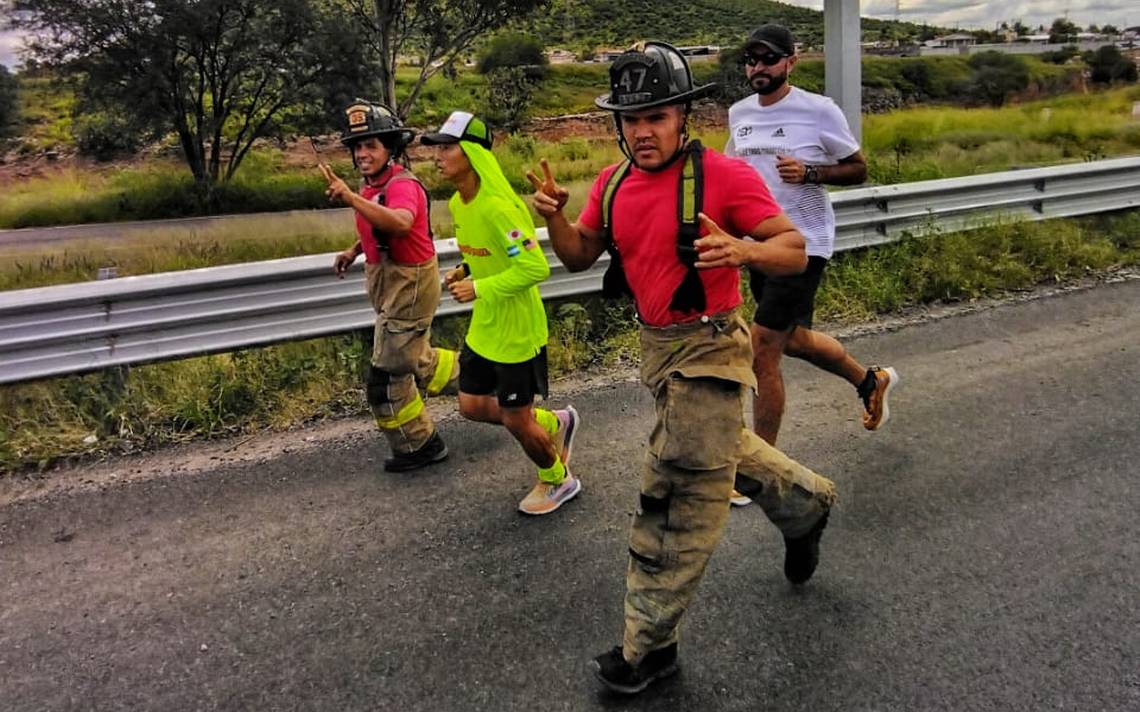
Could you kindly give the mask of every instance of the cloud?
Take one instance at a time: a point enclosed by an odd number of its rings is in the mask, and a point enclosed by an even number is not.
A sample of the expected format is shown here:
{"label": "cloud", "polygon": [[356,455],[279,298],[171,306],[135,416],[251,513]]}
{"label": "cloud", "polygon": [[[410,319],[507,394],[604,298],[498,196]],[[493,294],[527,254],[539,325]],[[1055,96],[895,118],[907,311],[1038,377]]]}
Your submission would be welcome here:
{"label": "cloud", "polygon": [[[1079,26],[1113,24],[1119,27],[1140,25],[1140,9],[1135,0],[1040,0],[1028,1],[990,0],[982,2],[976,0],[899,0],[897,11],[900,20],[951,27],[974,28],[991,28],[1002,22],[1020,20],[1027,25],[1050,25],[1055,18],[1067,16]],[[861,5],[861,15],[878,19],[893,19],[896,15],[896,0],[865,0]],[[823,8],[824,0],[782,0],[792,4],[819,9]]]}
{"label": "cloud", "polygon": [[21,45],[21,41],[20,36],[13,32],[0,32],[0,65],[4,65],[10,68],[14,68],[19,62],[16,51]]}

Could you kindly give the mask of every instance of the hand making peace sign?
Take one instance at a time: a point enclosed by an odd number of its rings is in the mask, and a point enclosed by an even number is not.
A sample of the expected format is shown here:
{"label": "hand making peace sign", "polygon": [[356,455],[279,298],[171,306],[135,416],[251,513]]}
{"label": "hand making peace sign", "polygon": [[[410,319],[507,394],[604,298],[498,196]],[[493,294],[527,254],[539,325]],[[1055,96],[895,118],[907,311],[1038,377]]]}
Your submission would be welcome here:
{"label": "hand making peace sign", "polygon": [[547,159],[543,158],[539,162],[544,173],[545,179],[540,181],[536,174],[532,171],[528,171],[526,176],[536,190],[532,200],[536,210],[542,217],[549,218],[559,213],[568,201],[569,191],[558,185],[551,172]]}
{"label": "hand making peace sign", "polygon": [[339,201],[347,204],[353,191],[331,168],[328,164],[321,162],[318,165],[324,177],[328,183],[326,194],[331,201]]}

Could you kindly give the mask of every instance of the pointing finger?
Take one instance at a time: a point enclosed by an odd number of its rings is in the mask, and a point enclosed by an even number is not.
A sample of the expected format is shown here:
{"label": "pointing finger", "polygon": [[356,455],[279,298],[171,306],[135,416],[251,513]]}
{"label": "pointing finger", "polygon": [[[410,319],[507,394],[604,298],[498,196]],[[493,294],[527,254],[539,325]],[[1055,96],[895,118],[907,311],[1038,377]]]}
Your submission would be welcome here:
{"label": "pointing finger", "polygon": [[527,170],[526,177],[528,180],[534,187],[537,191],[542,192],[543,187],[543,183],[537,176],[533,171]]}
{"label": "pointing finger", "polygon": [[546,181],[554,183],[554,179],[548,162],[546,158],[540,159],[540,164],[543,170]]}
{"label": "pointing finger", "polygon": [[701,226],[710,233],[721,233],[723,232],[719,226],[706,214],[702,212],[698,216]]}

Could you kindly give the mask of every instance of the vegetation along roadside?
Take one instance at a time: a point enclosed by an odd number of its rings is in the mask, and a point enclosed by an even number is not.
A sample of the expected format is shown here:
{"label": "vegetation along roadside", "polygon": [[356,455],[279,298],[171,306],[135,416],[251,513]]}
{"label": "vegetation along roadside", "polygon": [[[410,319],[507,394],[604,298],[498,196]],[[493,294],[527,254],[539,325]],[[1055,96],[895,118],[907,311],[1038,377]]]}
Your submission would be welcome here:
{"label": "vegetation along roadside", "polygon": [[[271,428],[284,428],[315,419],[366,413],[358,372],[370,351],[367,332],[0,388],[0,472],[6,475],[44,469],[65,460],[134,451],[164,444]],[[1140,263],[1140,212],[1133,211],[1076,220],[999,224],[973,231],[907,239],[875,248],[839,254],[829,269],[816,312],[823,321],[860,321],[910,306],[972,299],[1049,283],[1059,283]],[[548,304],[551,325],[550,364],[555,377],[632,358],[638,346],[629,309],[593,298]],[[456,347],[465,328],[461,316],[436,320],[435,339],[441,345]]]}

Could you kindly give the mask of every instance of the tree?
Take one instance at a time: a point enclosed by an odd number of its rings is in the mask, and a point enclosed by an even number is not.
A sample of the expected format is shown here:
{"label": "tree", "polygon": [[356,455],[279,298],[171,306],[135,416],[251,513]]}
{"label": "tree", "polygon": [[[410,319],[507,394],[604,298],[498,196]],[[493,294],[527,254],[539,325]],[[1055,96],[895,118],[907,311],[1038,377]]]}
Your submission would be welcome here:
{"label": "tree", "polygon": [[1120,82],[1133,83],[1137,81],[1138,73],[1136,65],[1122,54],[1118,48],[1112,45],[1106,45],[1086,54],[1085,59],[1090,69],[1090,78],[1093,83],[1108,84],[1114,82]]}
{"label": "tree", "polygon": [[[407,118],[426,81],[468,52],[479,38],[511,21],[523,19],[539,7],[546,5],[549,0],[344,0],[354,11],[357,18],[367,29],[367,37],[375,55],[381,101],[393,107],[401,118]],[[418,60],[419,70],[410,90],[399,100],[396,91],[396,70],[398,61],[408,54],[414,54]]]}
{"label": "tree", "polygon": [[1049,42],[1055,44],[1067,43],[1076,41],[1076,36],[1080,30],[1074,23],[1066,18],[1056,18],[1053,22],[1049,32],[1050,37]]}
{"label": "tree", "polygon": [[1080,55],[1079,49],[1074,45],[1065,45],[1060,50],[1044,52],[1038,56],[1043,62],[1049,62],[1055,64],[1065,64],[1075,57]]}
{"label": "tree", "polygon": [[1020,57],[994,51],[988,51],[971,56],[968,63],[974,71],[973,84],[976,98],[998,108],[1003,104],[1010,93],[1023,90],[1028,86],[1030,76],[1028,67]]}
{"label": "tree", "polygon": [[1115,36],[1120,34],[1119,29],[1115,26],[1111,24],[1105,24],[1101,29],[1101,33],[1108,36]]}
{"label": "tree", "polygon": [[527,67],[517,66],[513,67],[497,67],[487,74],[488,84],[484,113],[492,123],[506,130],[510,133],[515,133],[521,126],[533,95],[541,80],[528,71]]}
{"label": "tree", "polygon": [[717,70],[714,80],[716,85],[713,91],[713,96],[717,103],[728,106],[752,93],[752,89],[748,82],[743,70],[744,64],[744,51],[743,46],[731,46],[722,48],[717,59]]}
{"label": "tree", "polygon": [[16,78],[10,74],[5,65],[0,65],[0,139],[7,136],[18,115],[18,88]]}
{"label": "tree", "polygon": [[548,63],[542,43],[531,35],[518,32],[509,32],[497,35],[489,44],[482,54],[478,64],[478,71],[485,74],[501,67],[531,67],[543,70]]}
{"label": "tree", "polygon": [[982,29],[971,31],[976,40],[980,44],[995,44],[1004,42],[1004,35],[996,31],[993,31]]}
{"label": "tree", "polygon": [[484,51],[479,62],[478,71],[487,75],[488,85],[483,113],[494,123],[514,134],[521,127],[532,96],[545,77],[548,63],[542,44],[531,35],[515,32],[508,32],[497,35]]}
{"label": "tree", "polygon": [[346,41],[356,26],[338,4],[330,0],[151,0],[143,4],[129,0],[17,0],[16,8],[27,11],[16,24],[31,36],[33,57],[81,77],[81,105],[94,112],[103,108],[156,135],[174,132],[204,201],[208,200],[215,184],[231,179],[256,140],[279,132],[281,119],[292,109],[323,100],[321,84],[331,76],[363,75],[365,67],[360,51]]}

